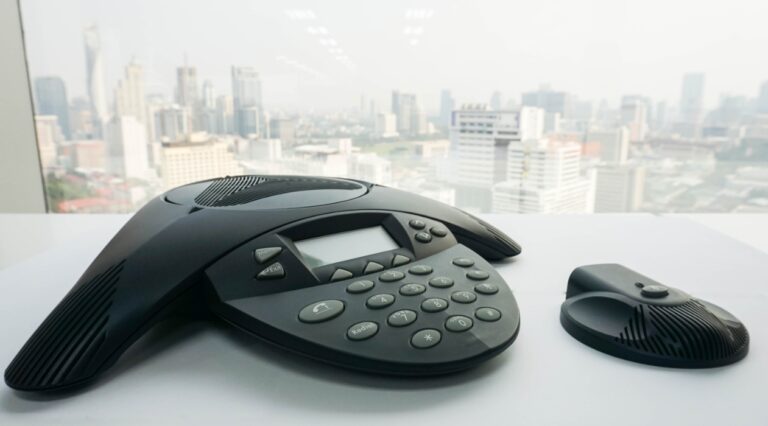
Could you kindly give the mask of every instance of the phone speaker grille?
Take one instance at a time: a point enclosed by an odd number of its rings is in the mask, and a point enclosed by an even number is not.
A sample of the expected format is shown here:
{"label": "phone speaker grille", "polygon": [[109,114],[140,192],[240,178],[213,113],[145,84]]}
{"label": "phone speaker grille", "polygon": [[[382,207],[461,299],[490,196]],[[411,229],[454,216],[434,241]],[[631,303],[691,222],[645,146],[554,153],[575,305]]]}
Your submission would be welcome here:
{"label": "phone speaker grille", "polygon": [[303,191],[328,189],[353,190],[360,188],[359,184],[348,181],[333,179],[306,177],[266,177],[250,175],[246,176],[227,177],[214,180],[194,200],[197,205],[209,207],[222,207],[239,205],[249,203],[264,198],[280,194]]}
{"label": "phone speaker grille", "polygon": [[705,306],[694,300],[681,305],[673,306],[639,305],[634,308],[633,315],[628,321],[622,332],[616,337],[616,341],[636,350],[684,360],[713,361],[728,358],[740,351],[749,343],[749,336],[745,327],[732,327],[707,310]]}
{"label": "phone speaker grille", "polygon": [[93,353],[99,348],[106,336],[105,327],[109,319],[109,309],[112,304],[112,298],[123,267],[123,261],[72,290],[59,304],[40,326],[16,356],[5,372],[5,380],[13,388],[25,390],[47,389],[53,387],[70,384],[72,377],[79,377],[78,370],[87,365]]}

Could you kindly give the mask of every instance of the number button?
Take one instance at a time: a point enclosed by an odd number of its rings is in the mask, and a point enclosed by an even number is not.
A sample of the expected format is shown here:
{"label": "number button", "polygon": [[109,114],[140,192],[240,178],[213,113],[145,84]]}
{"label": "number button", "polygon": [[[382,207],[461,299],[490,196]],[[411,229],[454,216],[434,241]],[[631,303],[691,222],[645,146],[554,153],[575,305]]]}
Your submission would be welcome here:
{"label": "number button", "polygon": [[409,310],[400,310],[396,311],[389,315],[387,321],[390,326],[397,327],[403,327],[411,324],[416,321],[417,315],[416,311]]}
{"label": "number button", "polygon": [[446,288],[451,287],[454,283],[454,282],[451,278],[447,277],[435,277],[429,280],[429,285],[438,288]]}
{"label": "number button", "polygon": [[473,325],[473,320],[468,317],[460,315],[455,315],[457,316],[452,316],[447,319],[445,324],[445,328],[450,331],[455,332],[462,332],[470,329]]}
{"label": "number button", "polygon": [[444,310],[448,307],[448,303],[445,299],[437,298],[431,298],[423,301],[421,305],[421,309],[426,312],[434,313],[435,312],[439,312]]}
{"label": "number button", "polygon": [[465,304],[474,302],[478,298],[475,294],[469,291],[458,291],[451,294],[451,299],[456,302]]}
{"label": "number button", "polygon": [[427,265],[419,264],[420,265],[416,265],[412,266],[409,270],[409,273],[416,275],[427,275],[433,272],[433,268],[432,267]]}
{"label": "number button", "polygon": [[360,281],[355,281],[349,284],[346,289],[348,293],[356,294],[363,293],[372,289],[374,285],[373,281],[369,280],[358,280]]}
{"label": "number button", "polygon": [[464,267],[470,267],[474,265],[474,261],[469,258],[465,258],[461,257],[463,258],[457,258],[453,259],[452,263],[457,266]]}
{"label": "number button", "polygon": [[403,272],[395,270],[390,270],[383,273],[379,276],[379,280],[383,282],[393,282],[398,281],[404,278],[406,276]]}
{"label": "number button", "polygon": [[488,283],[482,283],[475,286],[475,291],[479,293],[487,295],[491,295],[496,294],[499,290],[498,286],[494,284]]}
{"label": "number button", "polygon": [[478,270],[472,270],[466,273],[466,275],[469,279],[478,281],[483,280],[489,278],[489,273],[484,271]]}
{"label": "number button", "polygon": [[399,291],[401,295],[408,296],[412,296],[420,294],[425,292],[427,288],[423,285],[414,283],[410,283],[402,286]]}
{"label": "number button", "polygon": [[366,302],[366,306],[372,309],[380,309],[388,306],[394,303],[395,299],[394,295],[388,294],[379,294],[369,297]]}

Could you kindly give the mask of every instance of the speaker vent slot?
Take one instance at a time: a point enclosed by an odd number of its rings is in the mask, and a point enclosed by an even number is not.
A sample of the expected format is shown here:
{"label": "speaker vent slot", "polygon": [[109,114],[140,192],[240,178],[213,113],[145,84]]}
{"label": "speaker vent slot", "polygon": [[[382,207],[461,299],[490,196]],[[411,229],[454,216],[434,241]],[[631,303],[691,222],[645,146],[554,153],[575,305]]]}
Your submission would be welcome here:
{"label": "speaker vent slot", "polygon": [[249,203],[264,198],[286,193],[313,190],[335,189],[342,190],[353,190],[361,188],[359,184],[347,181],[321,178],[301,177],[272,177],[250,176],[223,177],[214,181],[194,199],[195,203],[202,206],[213,207],[222,207],[239,205]]}
{"label": "speaker vent slot", "polygon": [[681,305],[672,306],[638,305],[623,330],[619,334],[616,341],[637,350],[685,360],[710,361],[727,358],[741,350],[749,342],[749,335],[744,327],[731,327],[707,310],[705,306],[694,300]]}
{"label": "speaker vent slot", "polygon": [[6,371],[5,380],[14,388],[31,390],[54,387],[63,384],[68,384],[70,378],[77,377],[78,369],[87,364],[91,356],[102,343],[105,337],[105,327],[109,319],[109,310],[123,266],[123,261],[70,291],[38,328],[14,359]]}

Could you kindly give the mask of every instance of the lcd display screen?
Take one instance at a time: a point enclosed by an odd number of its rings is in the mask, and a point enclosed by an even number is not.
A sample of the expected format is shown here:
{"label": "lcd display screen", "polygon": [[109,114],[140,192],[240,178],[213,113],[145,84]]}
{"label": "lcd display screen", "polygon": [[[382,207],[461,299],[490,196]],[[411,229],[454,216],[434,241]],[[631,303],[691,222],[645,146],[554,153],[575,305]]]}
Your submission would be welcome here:
{"label": "lcd display screen", "polygon": [[392,238],[382,226],[371,227],[312,238],[298,241],[294,241],[295,246],[304,258],[308,265],[314,268],[371,254],[378,253],[395,249],[400,247]]}

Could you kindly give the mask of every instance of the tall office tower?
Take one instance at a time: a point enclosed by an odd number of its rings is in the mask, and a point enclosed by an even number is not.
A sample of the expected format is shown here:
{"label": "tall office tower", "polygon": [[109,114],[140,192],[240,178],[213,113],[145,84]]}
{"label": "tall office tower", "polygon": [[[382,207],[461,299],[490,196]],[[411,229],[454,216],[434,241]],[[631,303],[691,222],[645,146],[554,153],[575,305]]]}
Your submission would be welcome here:
{"label": "tall office tower", "polygon": [[84,39],[86,63],[86,86],[90,103],[95,133],[102,134],[102,129],[109,116],[104,79],[103,60],[101,49],[101,42],[98,28],[94,25],[87,27],[84,31]]}
{"label": "tall office tower", "polygon": [[251,137],[255,135],[257,136],[261,134],[262,128],[262,110],[256,106],[249,107],[242,107],[237,110],[237,119],[239,127],[239,134],[244,137]]}
{"label": "tall office tower", "polygon": [[398,135],[396,126],[397,124],[396,116],[391,113],[381,113],[377,115],[374,128],[374,134],[376,138],[384,139],[397,137]]}
{"label": "tall office tower", "polygon": [[451,124],[451,115],[453,110],[455,106],[455,102],[450,90],[444,89],[441,91],[440,102],[440,125],[446,128],[449,128]]}
{"label": "tall office tower", "polygon": [[[573,98],[569,93],[553,91],[547,86],[542,86],[536,91],[526,92],[522,94],[522,105],[538,107],[544,109],[549,116],[554,116],[559,115],[560,118],[571,118],[573,106]],[[548,118],[548,122],[552,122],[552,118]]]}
{"label": "tall office tower", "polygon": [[72,134],[72,139],[91,139],[96,136],[94,130],[91,105],[89,100],[84,97],[73,97],[69,110],[70,124],[70,130]]}
{"label": "tall office tower", "polygon": [[509,145],[508,158],[507,180],[493,186],[492,196],[493,204],[493,212],[504,213],[591,213],[594,208],[594,176],[584,178],[580,174],[580,160],[581,144],[574,142],[551,142],[544,139],[515,142]]}
{"label": "tall office tower", "polygon": [[217,122],[217,128],[219,129],[219,133],[226,134],[236,134],[234,104],[233,97],[228,95],[219,95],[216,100]]}
{"label": "tall office tower", "polygon": [[134,117],[130,116],[114,116],[106,126],[106,139],[109,171],[125,178],[135,178],[146,179],[149,171],[149,156],[146,135],[146,130],[143,124]]}
{"label": "tall office tower", "polygon": [[61,136],[60,126],[58,124],[58,117],[54,115],[36,115],[34,119],[36,134],[40,156],[41,165],[44,171],[47,171],[56,165],[57,155],[57,143],[60,142]]}
{"label": "tall office tower", "polygon": [[164,142],[160,150],[161,164],[161,174],[165,188],[170,188],[196,181],[208,179],[222,176],[242,174],[242,170],[227,142],[208,137],[199,139],[194,135],[190,135],[186,140],[174,142]]}
{"label": "tall office tower", "polygon": [[597,167],[596,174],[595,203],[595,212],[600,213],[633,212],[638,210],[643,203],[645,175],[645,170],[642,166],[629,164],[622,164],[618,165],[602,165]]}
{"label": "tall office tower", "polygon": [[460,109],[453,111],[452,124],[450,131],[452,158],[456,168],[454,175],[455,180],[457,204],[478,211],[491,211],[491,186],[506,179],[508,157],[507,150],[510,144],[520,140],[520,113],[515,111],[494,111],[484,104],[477,105],[463,105]]}
{"label": "tall office tower", "polygon": [[196,131],[201,129],[200,116],[199,118],[200,108],[200,101],[198,89],[196,68],[189,66],[185,65],[177,68],[176,102],[182,107],[188,109],[188,126],[191,131]]}
{"label": "tall office tower", "polygon": [[143,68],[138,64],[132,62],[125,67],[125,75],[123,80],[119,81],[115,93],[115,116],[130,116],[142,123],[146,123],[146,109]]}
{"label": "tall office tower", "polygon": [[254,121],[257,126],[264,121],[262,117],[258,116],[254,117],[254,111],[262,111],[262,102],[261,83],[259,74],[254,67],[232,67],[231,71],[233,100],[235,119],[235,124],[237,131],[241,136],[245,136],[251,133],[260,133],[258,127],[253,129]]}
{"label": "tall office tower", "polygon": [[497,90],[492,93],[490,100],[490,105],[491,109],[496,110],[501,110],[502,108],[503,101],[502,97],[502,93]]}
{"label": "tall office tower", "polygon": [[402,135],[417,135],[426,133],[426,116],[419,105],[415,94],[401,93],[397,91],[393,91],[392,96],[392,112],[397,118],[397,130]]}
{"label": "tall office tower", "polygon": [[643,101],[634,96],[626,96],[622,98],[620,114],[622,125],[627,127],[629,131],[629,138],[631,142],[639,142],[645,140],[647,129],[647,104]]}
{"label": "tall office tower", "polygon": [[768,81],[765,81],[762,85],[758,96],[757,103],[757,111],[762,114],[768,114]]}
{"label": "tall office tower", "polygon": [[679,120],[684,126],[684,130],[682,133],[686,136],[693,137],[698,134],[698,129],[703,117],[703,102],[705,78],[703,73],[689,73],[684,75],[682,85],[679,109]]}
{"label": "tall office tower", "polygon": [[205,109],[216,109],[216,98],[215,89],[212,80],[204,80],[202,87],[202,107]]}
{"label": "tall office tower", "polygon": [[524,106],[519,108],[519,116],[520,140],[539,139],[543,136],[546,122],[546,114],[543,109],[535,107],[528,107]]}
{"label": "tall office tower", "polygon": [[627,161],[629,150],[629,130],[625,127],[621,127],[614,129],[590,129],[586,135],[586,143],[593,142],[599,144],[600,156],[601,161],[608,164],[623,164]]}
{"label": "tall office tower", "polygon": [[189,126],[189,110],[175,104],[159,108],[155,112],[154,117],[155,137],[157,140],[170,141],[175,141],[183,139],[183,137],[191,132]]}
{"label": "tall office tower", "polygon": [[60,77],[41,77],[35,79],[35,113],[41,115],[53,115],[57,117],[59,126],[63,135],[67,139],[71,139],[69,111],[69,106],[66,89],[64,82]]}
{"label": "tall office tower", "polygon": [[275,118],[270,120],[269,124],[270,134],[272,138],[280,139],[283,147],[293,147],[296,143],[297,122],[296,119],[284,118]]}

